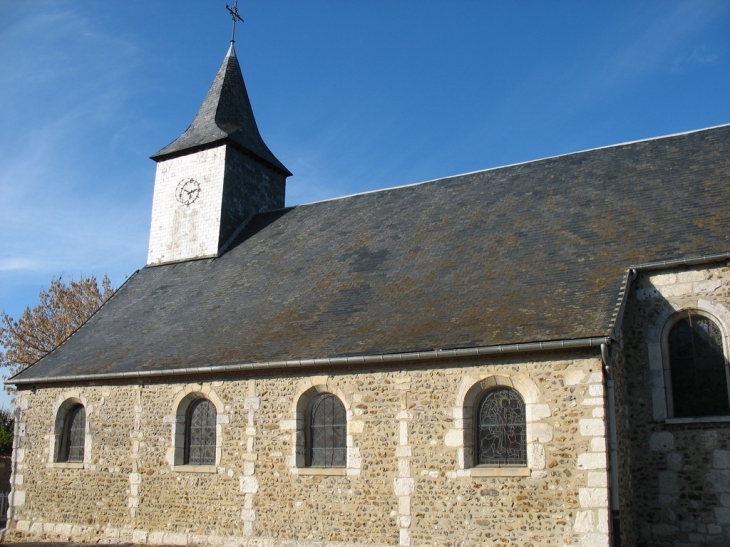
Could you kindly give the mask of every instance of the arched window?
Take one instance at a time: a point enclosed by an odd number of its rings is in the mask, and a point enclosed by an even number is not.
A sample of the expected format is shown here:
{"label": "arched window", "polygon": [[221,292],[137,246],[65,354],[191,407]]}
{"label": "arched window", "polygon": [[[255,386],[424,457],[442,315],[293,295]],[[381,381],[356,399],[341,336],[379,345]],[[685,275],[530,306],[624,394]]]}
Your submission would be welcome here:
{"label": "arched window", "polygon": [[216,408],[209,400],[201,398],[190,403],[186,416],[185,429],[185,464],[194,465],[215,465],[216,459]]}
{"label": "arched window", "polygon": [[726,415],[730,413],[728,394],[728,377],[726,361],[723,348],[723,338],[722,331],[716,323],[707,317],[693,312],[687,312],[672,326],[668,334],[667,343],[669,358],[671,393],[671,406],[673,417],[690,417]]}
{"label": "arched window", "polygon": [[476,465],[501,466],[527,465],[526,442],[526,426],[525,405],[521,396],[514,390],[507,387],[498,387],[487,392],[481,400],[476,410]]}
{"label": "arched window", "polygon": [[337,397],[329,393],[322,393],[311,400],[309,407],[308,465],[315,467],[346,467],[346,414],[344,406]]}
{"label": "arched window", "polygon": [[56,444],[57,450],[55,460],[57,462],[84,462],[84,456],[85,437],[86,421],[86,414],[84,406],[80,404],[75,404],[68,409],[62,417],[62,422]]}

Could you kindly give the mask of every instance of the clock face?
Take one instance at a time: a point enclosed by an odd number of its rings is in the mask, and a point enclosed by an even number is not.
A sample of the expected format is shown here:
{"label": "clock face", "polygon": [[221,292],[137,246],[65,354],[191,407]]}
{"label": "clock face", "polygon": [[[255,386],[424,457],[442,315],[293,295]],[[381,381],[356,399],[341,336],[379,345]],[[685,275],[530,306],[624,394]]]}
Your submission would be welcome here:
{"label": "clock face", "polygon": [[197,200],[201,192],[200,184],[193,178],[181,180],[176,189],[176,199],[182,204],[188,206]]}

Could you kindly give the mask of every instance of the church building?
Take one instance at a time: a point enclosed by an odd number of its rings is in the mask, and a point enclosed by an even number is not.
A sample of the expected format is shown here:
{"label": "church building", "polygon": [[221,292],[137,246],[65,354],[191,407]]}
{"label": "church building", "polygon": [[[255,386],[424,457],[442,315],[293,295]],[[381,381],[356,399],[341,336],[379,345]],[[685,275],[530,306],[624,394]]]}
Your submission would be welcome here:
{"label": "church building", "polygon": [[7,382],[19,390],[7,537],[90,542],[258,547],[455,546],[501,545],[580,547],[730,545],[730,125],[596,149],[293,207],[284,207],[288,168],[268,149],[259,132],[232,44],[193,122],[181,136],[151,157],[157,163],[147,264],[131,276],[109,301],[61,346]]}

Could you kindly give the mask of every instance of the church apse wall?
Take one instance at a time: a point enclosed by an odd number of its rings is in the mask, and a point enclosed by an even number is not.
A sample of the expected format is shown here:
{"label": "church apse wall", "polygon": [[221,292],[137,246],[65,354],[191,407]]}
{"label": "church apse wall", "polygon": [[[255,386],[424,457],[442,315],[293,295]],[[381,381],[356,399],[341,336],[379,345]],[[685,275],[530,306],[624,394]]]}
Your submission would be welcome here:
{"label": "church apse wall", "polygon": [[[730,323],[730,270],[725,263],[712,263],[708,265],[641,272],[633,284],[628,300],[623,328],[627,393],[620,406],[627,426],[626,440],[633,487],[625,502],[630,507],[636,523],[636,544],[658,546],[725,544],[730,543],[730,422],[728,418],[727,372],[728,338]],[[686,375],[683,366],[683,339],[694,345],[703,363],[696,378]]]}
{"label": "church apse wall", "polygon": [[[405,362],[400,370],[335,371],[308,375],[165,384],[63,387],[23,391],[14,480],[16,487],[11,525],[13,537],[211,545],[454,545],[608,545],[608,530],[605,410],[601,359],[594,353],[563,354],[547,353],[489,359],[460,359],[429,367]],[[508,460],[499,465],[480,465],[490,441],[475,429],[481,418],[473,412],[475,404],[478,412],[513,405],[523,422],[509,442]],[[333,432],[345,435],[341,450],[325,451],[326,462],[306,451],[313,434],[306,426],[318,403],[333,405]],[[192,464],[180,445],[194,443],[185,421],[192,415],[215,440],[211,451],[203,447]],[[75,419],[68,430],[59,429],[58,412]],[[59,461],[76,449],[83,461]],[[85,411],[84,427],[74,428],[80,414]]]}

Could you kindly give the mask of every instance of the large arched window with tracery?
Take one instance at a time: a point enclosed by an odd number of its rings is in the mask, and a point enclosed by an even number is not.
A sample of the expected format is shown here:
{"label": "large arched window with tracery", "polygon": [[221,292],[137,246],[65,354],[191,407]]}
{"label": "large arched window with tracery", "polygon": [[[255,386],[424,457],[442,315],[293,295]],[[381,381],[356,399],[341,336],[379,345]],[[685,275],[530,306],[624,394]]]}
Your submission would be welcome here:
{"label": "large arched window with tracery", "polygon": [[476,465],[503,466],[527,465],[526,444],[526,421],[524,401],[518,392],[508,387],[498,387],[487,392],[481,400],[477,408],[476,419],[476,435],[477,443],[476,452],[477,458]]}
{"label": "large arched window with tracery", "polygon": [[346,412],[343,404],[335,395],[328,393],[322,393],[311,400],[309,410],[309,465],[315,467],[346,467]]}
{"label": "large arched window with tracery", "polygon": [[673,417],[693,417],[726,415],[730,413],[728,393],[728,372],[724,352],[722,331],[716,323],[706,316],[690,311],[683,314],[673,325],[668,333],[667,342],[669,357],[671,392],[671,408]]}
{"label": "large arched window with tracery", "polygon": [[216,459],[216,419],[217,415],[215,406],[209,400],[201,398],[191,403],[187,411],[186,424],[185,464],[192,465],[215,465]]}

